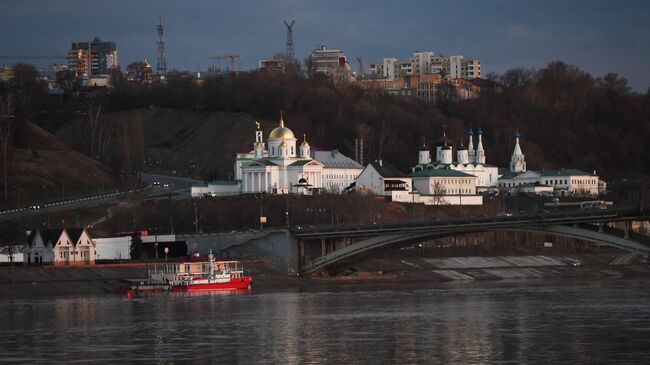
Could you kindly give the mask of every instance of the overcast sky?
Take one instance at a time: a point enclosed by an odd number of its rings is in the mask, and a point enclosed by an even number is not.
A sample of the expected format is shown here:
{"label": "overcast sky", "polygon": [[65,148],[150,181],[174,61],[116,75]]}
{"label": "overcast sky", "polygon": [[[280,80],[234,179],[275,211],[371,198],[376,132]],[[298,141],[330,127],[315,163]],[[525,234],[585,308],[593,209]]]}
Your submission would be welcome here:
{"label": "overcast sky", "polygon": [[[342,49],[356,71],[356,57],[362,57],[366,66],[385,57],[408,58],[413,50],[430,50],[447,55],[461,54],[468,58],[481,58],[483,75],[492,71],[500,73],[512,67],[541,67],[553,60],[561,60],[576,65],[597,77],[609,72],[616,72],[627,78],[635,91],[647,92],[650,82],[650,1],[550,0],[531,1],[517,0],[465,1],[427,1],[335,0],[323,1],[289,0],[168,1],[88,0],[0,0],[0,54],[65,54],[71,42],[90,40],[95,36],[116,42],[121,66],[146,57],[156,67],[156,23],[161,15],[165,28],[167,67],[190,70],[205,69],[212,63],[225,68],[228,62],[208,61],[210,55],[237,53],[242,55],[238,69],[256,68],[258,60],[285,51],[286,29],[281,21],[295,19],[294,40],[296,57],[302,61],[319,44]],[[14,62],[0,59],[0,63]]]}

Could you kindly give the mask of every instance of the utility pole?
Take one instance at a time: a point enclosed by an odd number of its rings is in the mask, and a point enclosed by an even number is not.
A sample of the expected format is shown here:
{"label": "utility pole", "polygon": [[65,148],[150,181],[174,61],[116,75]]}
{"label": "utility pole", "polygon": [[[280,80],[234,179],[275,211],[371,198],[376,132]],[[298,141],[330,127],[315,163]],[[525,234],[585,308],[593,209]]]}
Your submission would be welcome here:
{"label": "utility pole", "polygon": [[289,207],[288,194],[286,197],[286,209],[285,211],[286,225],[288,229],[290,227],[289,220]]}

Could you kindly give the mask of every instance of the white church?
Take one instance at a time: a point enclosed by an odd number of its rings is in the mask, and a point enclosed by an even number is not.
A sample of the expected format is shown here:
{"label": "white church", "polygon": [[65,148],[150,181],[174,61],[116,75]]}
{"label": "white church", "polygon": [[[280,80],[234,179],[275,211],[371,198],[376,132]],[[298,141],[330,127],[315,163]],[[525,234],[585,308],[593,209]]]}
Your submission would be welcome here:
{"label": "white church", "polygon": [[256,193],[283,194],[311,194],[319,191],[340,192],[353,183],[364,167],[336,150],[328,151],[312,151],[305,134],[299,146],[292,130],[286,126],[281,116],[278,126],[271,131],[268,137],[268,146],[264,139],[260,124],[256,122],[255,140],[252,152],[236,153],[234,168],[235,182],[213,182],[198,186],[192,186],[191,197],[234,195]]}
{"label": "white church", "polygon": [[482,138],[483,132],[480,128],[477,132],[477,146],[474,150],[473,132],[471,128],[468,132],[468,144],[466,148],[462,143],[456,152],[456,158],[454,161],[453,148],[447,139],[446,132],[443,132],[443,139],[436,145],[436,161],[431,161],[429,149],[423,141],[421,148],[420,147],[418,164],[412,168],[413,172],[435,169],[448,169],[457,171],[472,175],[477,177],[476,188],[476,193],[482,193],[494,190],[498,185],[499,174],[498,167],[486,163],[486,152],[484,148]]}
{"label": "white church", "polygon": [[436,147],[436,159],[432,162],[430,149],[423,140],[419,151],[418,164],[412,168],[411,176],[413,189],[410,193],[412,197],[396,197],[398,201],[410,201],[427,205],[483,205],[483,193],[497,190],[499,176],[498,167],[486,163],[486,154],[482,140],[483,131],[479,129],[477,133],[477,146],[474,150],[474,132],[470,129],[468,133],[468,144],[466,148],[462,143],[456,152],[455,160],[453,148],[449,142],[445,131],[443,131],[443,137]]}

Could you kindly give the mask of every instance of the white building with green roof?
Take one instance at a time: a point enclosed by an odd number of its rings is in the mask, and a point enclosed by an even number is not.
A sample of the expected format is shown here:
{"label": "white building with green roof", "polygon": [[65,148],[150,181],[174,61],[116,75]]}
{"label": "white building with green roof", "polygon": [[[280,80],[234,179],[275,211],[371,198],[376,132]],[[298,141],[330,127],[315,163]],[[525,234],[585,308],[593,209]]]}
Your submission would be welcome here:
{"label": "white building with green roof", "polygon": [[483,205],[482,195],[477,194],[477,184],[478,178],[474,175],[449,168],[435,168],[430,165],[423,167],[417,167],[409,176],[412,180],[413,190],[409,193],[411,197],[398,197],[403,201],[417,203],[422,203],[426,205]]}
{"label": "white building with green roof", "polygon": [[565,168],[546,170],[527,170],[526,167],[525,157],[523,153],[519,142],[520,136],[519,131],[515,135],[515,147],[512,155],[509,169],[499,169],[500,176],[498,184],[500,192],[516,195],[522,195],[526,194],[539,195],[580,196],[585,196],[594,197],[605,192],[606,187],[606,183],[599,178],[595,171],[591,173],[576,169]]}
{"label": "white building with green roof", "polygon": [[446,133],[443,133],[443,139],[437,143],[436,150],[436,161],[431,160],[429,148],[423,140],[419,154],[418,164],[413,167],[413,171],[419,170],[438,169],[445,170],[449,169],[458,171],[475,176],[477,177],[476,188],[477,192],[486,192],[496,190],[498,186],[499,170],[497,166],[491,165],[486,163],[486,153],[483,146],[482,137],[483,132],[480,128],[477,133],[478,141],[476,149],[474,149],[473,138],[474,132],[470,129],[468,132],[468,146],[466,147],[461,143],[456,153],[456,157],[454,160],[454,149],[447,139]]}

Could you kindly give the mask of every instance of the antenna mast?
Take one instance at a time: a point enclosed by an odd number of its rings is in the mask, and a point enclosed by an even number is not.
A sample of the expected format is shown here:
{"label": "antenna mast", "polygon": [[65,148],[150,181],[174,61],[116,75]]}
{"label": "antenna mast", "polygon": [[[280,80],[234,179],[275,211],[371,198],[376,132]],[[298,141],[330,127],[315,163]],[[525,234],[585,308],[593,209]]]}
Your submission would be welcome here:
{"label": "antenna mast", "polygon": [[159,23],[157,26],[157,65],[156,70],[158,75],[162,76],[166,76],[167,67],[165,57],[165,52],[164,48],[165,46],[163,30],[163,26],[162,21],[160,16],[159,19]]}
{"label": "antenna mast", "polygon": [[286,50],[285,55],[287,59],[289,62],[293,62],[295,59],[294,49],[293,42],[293,27],[295,23],[295,20],[292,20],[290,24],[285,20],[284,19],[284,23],[287,28],[286,43]]}

